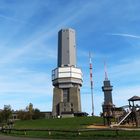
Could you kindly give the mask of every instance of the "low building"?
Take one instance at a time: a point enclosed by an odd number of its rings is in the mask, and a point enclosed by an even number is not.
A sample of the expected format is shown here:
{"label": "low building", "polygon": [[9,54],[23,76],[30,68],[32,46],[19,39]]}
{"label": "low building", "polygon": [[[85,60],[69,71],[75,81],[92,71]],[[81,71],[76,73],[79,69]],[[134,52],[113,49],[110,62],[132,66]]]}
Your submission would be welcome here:
{"label": "low building", "polygon": [[44,118],[47,119],[52,118],[52,112],[50,111],[45,111],[47,112],[43,111],[45,112],[42,111],[41,113]]}
{"label": "low building", "polygon": [[71,112],[61,112],[61,116],[59,117],[64,118],[69,118],[74,117],[74,114]]}

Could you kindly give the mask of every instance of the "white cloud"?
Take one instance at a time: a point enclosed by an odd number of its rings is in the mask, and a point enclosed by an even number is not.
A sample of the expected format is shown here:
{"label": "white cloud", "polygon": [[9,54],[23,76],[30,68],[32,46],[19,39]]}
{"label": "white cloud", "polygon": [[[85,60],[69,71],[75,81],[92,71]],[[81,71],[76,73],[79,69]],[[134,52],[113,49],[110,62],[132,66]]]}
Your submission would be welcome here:
{"label": "white cloud", "polygon": [[28,71],[27,69],[12,69],[14,70],[9,73],[0,77],[0,95],[1,97],[0,108],[3,108],[3,105],[8,104],[10,104],[14,110],[19,109],[24,109],[30,102],[34,104],[35,106],[41,110],[48,111],[46,110],[51,110],[52,102],[53,88],[51,82],[51,76],[50,76],[46,73],[40,73],[32,71]]}
{"label": "white cloud", "polygon": [[10,73],[6,72],[7,73],[1,73],[4,75],[1,75],[0,80],[0,93],[7,92],[11,93],[18,92],[25,93],[23,94],[29,93],[33,93],[37,94],[38,93],[43,94],[47,94],[48,92],[48,96],[52,91],[52,85],[50,81],[51,81],[51,75],[48,75],[46,71],[46,73],[41,72],[29,71],[25,69],[16,69],[16,68],[12,70],[11,69]]}
{"label": "white cloud", "polygon": [[[7,16],[0,14],[0,18],[2,18],[13,22],[17,22],[23,24],[29,24],[34,25],[28,22],[23,20],[19,20],[19,19]],[[29,16],[31,14],[30,12]]]}
{"label": "white cloud", "polygon": [[33,103],[34,107],[37,108],[38,108],[43,111],[51,111],[52,109],[52,94],[48,95],[49,94],[44,95],[46,94],[43,95],[39,93],[38,94],[30,93],[26,94],[18,92],[19,93],[12,93],[12,95],[8,93],[4,93],[4,95],[0,94],[0,95],[2,98],[1,97],[0,109],[3,108],[4,105],[11,105],[12,109],[17,110],[21,109],[25,109],[25,108],[29,103]]}
{"label": "white cloud", "polygon": [[[75,21],[78,19],[76,18],[80,19],[82,14],[88,14],[84,12],[88,11],[87,10],[87,8],[89,9],[93,7],[91,4],[92,3],[87,3],[84,5],[80,5],[82,6],[80,10],[77,9],[77,7],[72,9],[71,10],[71,6],[67,7],[66,14],[63,15],[59,13],[59,15],[57,17],[57,21],[62,21],[58,23],[58,22],[54,21],[56,20],[54,19],[53,23],[55,23],[53,27],[51,27],[51,25],[52,23],[48,25],[48,24],[43,26],[41,30],[35,33],[35,35],[29,38],[26,38],[28,39],[23,41],[27,43],[20,45],[12,51],[5,55],[5,57],[1,58],[1,62],[4,63],[10,63],[17,60],[21,55],[25,54],[32,48],[34,48],[34,46],[40,46],[45,39],[45,43],[49,39],[55,35],[57,35],[58,30],[68,25],[70,22]],[[46,48],[51,51],[54,49],[52,48]],[[29,17],[33,16],[34,13],[32,13]],[[70,14],[70,16],[67,15]],[[54,57],[55,55],[55,54],[53,55]],[[47,28],[50,27],[52,28]],[[50,56],[52,57],[52,55]]]}
{"label": "white cloud", "polygon": [[140,36],[130,34],[120,33],[109,33],[106,35],[119,36],[124,37],[128,37],[138,39],[140,39]]}
{"label": "white cloud", "polygon": [[140,61],[137,57],[137,59],[132,60],[124,62],[122,64],[114,65],[110,68],[109,67],[111,76],[113,79],[119,79],[121,80],[123,76],[127,77],[126,81],[127,80],[131,81],[133,77],[133,80],[138,77],[136,76],[140,74],[139,68],[140,70]]}
{"label": "white cloud", "polygon": [[134,85],[136,86],[129,86],[117,87],[113,92],[114,104],[118,105],[116,106],[121,106],[128,105],[128,99],[136,95],[136,96],[140,96],[140,86],[138,85]]}

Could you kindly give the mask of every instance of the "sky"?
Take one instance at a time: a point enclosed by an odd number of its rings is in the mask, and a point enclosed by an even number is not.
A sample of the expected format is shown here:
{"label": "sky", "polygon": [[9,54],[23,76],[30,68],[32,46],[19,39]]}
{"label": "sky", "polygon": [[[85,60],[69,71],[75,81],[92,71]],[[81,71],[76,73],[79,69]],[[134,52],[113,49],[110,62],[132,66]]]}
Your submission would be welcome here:
{"label": "sky", "polygon": [[103,82],[105,78],[104,73],[104,61],[106,62],[108,77],[113,87],[112,95],[113,97],[113,103],[118,107],[128,104],[128,99],[135,95],[140,96],[140,8],[140,4],[139,0],[79,0],[0,0],[0,109],[5,105],[11,105],[12,109],[16,110],[25,108],[29,103],[33,104],[35,108],[38,108],[42,111],[52,111],[53,88],[51,78],[51,71],[57,67],[57,43],[58,31],[63,28],[73,28],[76,32],[77,63],[77,67],[81,68],[83,73],[83,85],[81,88],[81,95],[82,111],[91,114],[91,95],[90,88],[89,65],[89,50],[92,54],[93,75],[94,87],[93,91],[94,93],[94,103],[95,115],[99,115],[102,110],[102,105],[104,98],[102,90]]}

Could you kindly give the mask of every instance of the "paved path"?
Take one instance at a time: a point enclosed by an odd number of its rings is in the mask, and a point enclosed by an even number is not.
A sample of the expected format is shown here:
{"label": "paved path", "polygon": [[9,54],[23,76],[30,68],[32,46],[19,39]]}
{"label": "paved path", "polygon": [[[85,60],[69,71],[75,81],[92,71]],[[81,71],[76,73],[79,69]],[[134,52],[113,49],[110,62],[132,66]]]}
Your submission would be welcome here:
{"label": "paved path", "polygon": [[[30,138],[18,137],[6,136],[0,135],[0,140],[54,140],[52,139],[44,139],[46,138],[43,139],[39,138],[41,139],[37,138]],[[90,138],[92,139],[90,140],[140,140],[138,139],[126,139],[122,138],[124,139],[116,138],[111,138],[105,139],[103,138],[99,139],[101,138],[97,139],[93,138],[95,139]],[[88,140],[86,139],[81,139],[84,140]],[[61,140],[60,138],[59,140]],[[79,140],[78,138],[77,140]],[[55,140],[56,140],[56,139],[55,138]],[[64,139],[63,138],[63,140],[64,140]],[[70,139],[69,138],[69,140],[70,140]]]}
{"label": "paved path", "polygon": [[[0,135],[0,140],[46,140],[48,139],[44,139],[34,138],[28,138],[18,137],[6,136]],[[49,138],[49,140],[50,140],[50,139]]]}

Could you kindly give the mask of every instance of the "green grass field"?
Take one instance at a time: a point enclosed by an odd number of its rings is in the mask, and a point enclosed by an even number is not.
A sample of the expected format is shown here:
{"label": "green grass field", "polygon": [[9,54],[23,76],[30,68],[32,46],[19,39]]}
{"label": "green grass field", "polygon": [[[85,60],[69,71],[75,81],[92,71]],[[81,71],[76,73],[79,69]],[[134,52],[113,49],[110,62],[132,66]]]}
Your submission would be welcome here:
{"label": "green grass field", "polygon": [[[89,131],[85,131],[85,128],[89,125],[94,124],[102,124],[103,122],[102,118],[98,117],[75,117],[75,118],[47,119],[32,120],[20,121],[20,120],[15,122],[15,124],[14,128],[17,129],[49,129],[50,131],[45,130],[43,131],[36,130],[26,131],[18,131],[12,130],[12,131],[9,135],[24,137],[30,137],[54,139],[56,138],[59,139],[112,139],[110,140],[119,139],[137,139],[139,140],[140,138],[140,131],[128,131],[130,132],[124,131],[119,131],[117,132],[112,130],[110,131],[102,130],[104,131],[94,131],[96,130]],[[61,130],[59,131],[52,131],[54,130]],[[81,130],[83,130],[84,128],[84,131]]]}
{"label": "green grass field", "polygon": [[71,118],[55,119],[45,119],[33,120],[17,121],[15,123],[15,128],[21,128],[19,129],[28,128],[34,128],[51,129],[69,129],[73,130],[75,129],[84,128],[88,125],[93,124],[102,124],[102,118],[98,117],[74,117],[76,118]]}

